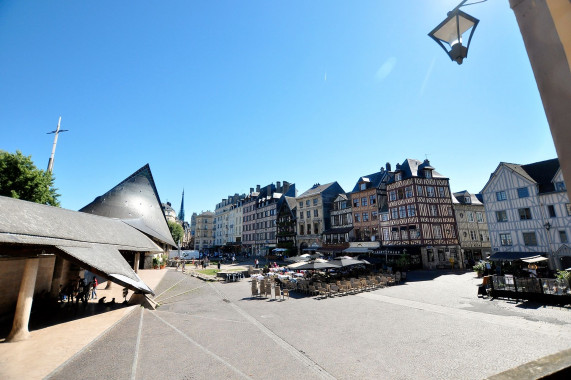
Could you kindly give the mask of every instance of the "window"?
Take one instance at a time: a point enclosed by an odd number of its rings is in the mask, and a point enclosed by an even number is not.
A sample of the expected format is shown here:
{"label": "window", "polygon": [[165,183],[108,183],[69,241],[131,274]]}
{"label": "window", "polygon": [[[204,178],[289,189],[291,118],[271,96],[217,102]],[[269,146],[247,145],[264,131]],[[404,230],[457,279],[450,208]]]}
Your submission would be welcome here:
{"label": "window", "polygon": [[306,213],[307,218],[311,218],[311,211],[309,210],[307,210]]}
{"label": "window", "polygon": [[560,182],[556,182],[555,185],[556,191],[566,191],[566,187],[564,182],[562,181],[558,181]]}
{"label": "window", "polygon": [[442,237],[442,233],[441,226],[439,225],[433,225],[433,235],[435,239],[441,239]]}
{"label": "window", "polygon": [[400,206],[399,209],[399,217],[402,218],[406,218],[406,210],[405,206]]}
{"label": "window", "polygon": [[369,200],[369,204],[371,205],[375,205],[376,203],[376,196],[374,195],[370,195]]}
{"label": "window", "polygon": [[474,216],[473,212],[469,211],[467,213],[467,217],[469,222],[474,222]]}
{"label": "window", "polygon": [[507,222],[508,220],[507,216],[507,212],[504,210],[500,211],[496,211],[496,216],[497,222]]}
{"label": "window", "polygon": [[357,198],[353,199],[353,207],[359,207],[359,200],[360,199]]}
{"label": "window", "polygon": [[310,200],[308,200],[310,199],[306,200],[306,207],[309,207],[310,205]]}
{"label": "window", "polygon": [[424,169],[425,178],[432,178],[432,175],[431,170],[427,169],[425,171]]}
{"label": "window", "polygon": [[318,217],[318,209],[314,209],[314,217]]}
{"label": "window", "polygon": [[399,173],[395,173],[395,181],[401,181],[402,179],[402,173],[398,172]]}
{"label": "window", "polygon": [[481,212],[476,212],[476,219],[478,223],[482,223],[484,222],[483,219],[483,213]]}
{"label": "window", "polygon": [[355,222],[359,222],[361,221],[360,216],[360,214],[359,213],[355,213],[354,216],[354,220]]}
{"label": "window", "polygon": [[387,228],[383,228],[382,230],[383,236],[383,240],[387,241],[391,240],[390,239],[389,229]]}
{"label": "window", "polygon": [[371,220],[378,220],[378,212],[376,211],[372,211],[371,214]]}
{"label": "window", "polygon": [[368,222],[369,220],[369,216],[368,212],[364,212],[362,215],[362,218],[363,222]]}
{"label": "window", "polygon": [[397,199],[402,200],[400,199],[404,199],[404,194],[405,196],[404,190],[405,189],[401,188],[397,190]]}
{"label": "window", "polygon": [[562,243],[568,243],[568,238],[565,230],[559,230],[559,235],[561,244]]}
{"label": "window", "polygon": [[471,240],[476,241],[477,239],[477,235],[475,231],[471,230],[470,233]]}
{"label": "window", "polygon": [[391,201],[395,201],[396,199],[396,190],[395,192],[394,190],[389,192],[389,200]]}
{"label": "window", "polygon": [[413,226],[409,226],[409,229],[410,239],[419,239],[420,237],[420,232],[418,229],[417,230],[415,225],[411,225]]}
{"label": "window", "polygon": [[526,246],[537,246],[537,241],[535,232],[526,232],[522,233],[525,247]]}
{"label": "window", "polygon": [[381,217],[382,221],[388,221],[389,219],[389,215],[388,213],[385,213],[381,214]]}
{"label": "window", "polygon": [[368,198],[365,197],[361,198],[361,206],[365,207],[366,205],[367,207],[367,199]]}
{"label": "window", "polygon": [[303,202],[299,202],[299,207],[302,208],[303,208]]}
{"label": "window", "polygon": [[315,207],[318,203],[318,199],[316,198],[314,199],[313,200],[313,204]]}
{"label": "window", "polygon": [[427,197],[433,197],[435,196],[435,192],[434,187],[430,186],[428,186],[426,187]]}
{"label": "window", "polygon": [[314,223],[314,234],[319,234],[319,223]]}
{"label": "window", "polygon": [[424,195],[423,188],[421,185],[417,185],[417,196],[422,196]]}
{"label": "window", "polygon": [[361,191],[366,190],[366,183],[362,183],[361,185],[360,183],[360,189]]}
{"label": "window", "polygon": [[438,187],[438,189],[439,197],[444,198],[445,196],[445,191],[444,187]]}
{"label": "window", "polygon": [[415,216],[416,215],[415,210],[415,205],[407,205],[407,212],[409,217]]}
{"label": "window", "polygon": [[524,198],[529,197],[529,191],[527,187],[522,187],[517,189],[518,198]]}
{"label": "window", "polygon": [[521,208],[523,209],[518,209],[519,217],[520,215],[520,220],[528,220],[532,219],[531,214],[530,208]]}
{"label": "window", "polygon": [[395,206],[395,208],[391,208],[391,219],[394,220],[398,219],[398,210]]}
{"label": "window", "polygon": [[567,215],[570,216],[571,216],[571,203],[567,203],[566,205]]}
{"label": "window", "polygon": [[431,205],[430,204],[429,209],[430,216],[438,216],[438,212],[437,207],[436,205]]}
{"label": "window", "polygon": [[499,234],[500,242],[502,246],[511,246],[513,245],[511,235],[510,233],[503,233]]}
{"label": "window", "polygon": [[304,235],[304,226],[305,225],[301,224],[299,226],[300,235]]}
{"label": "window", "polygon": [[496,197],[497,201],[502,201],[507,199],[506,192],[504,191],[498,191],[500,192],[496,192]]}
{"label": "window", "polygon": [[427,261],[430,262],[434,262],[434,252],[432,248],[428,249],[427,250]]}
{"label": "window", "polygon": [[407,198],[411,198],[413,195],[413,191],[411,186],[409,186],[405,188],[405,197]]}
{"label": "window", "polygon": [[406,227],[401,227],[401,239],[404,240],[408,240],[408,230],[407,232]]}
{"label": "window", "polygon": [[299,214],[300,212],[300,219],[304,219],[304,214],[303,210],[300,210]]}
{"label": "window", "polygon": [[553,218],[557,216],[556,215],[554,205],[549,205],[547,206],[549,217]]}

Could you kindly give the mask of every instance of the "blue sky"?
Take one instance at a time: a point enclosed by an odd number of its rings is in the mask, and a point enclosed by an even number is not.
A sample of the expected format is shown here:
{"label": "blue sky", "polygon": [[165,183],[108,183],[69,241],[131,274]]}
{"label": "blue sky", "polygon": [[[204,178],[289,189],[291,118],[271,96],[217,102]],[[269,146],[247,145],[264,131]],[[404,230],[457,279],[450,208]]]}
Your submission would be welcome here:
{"label": "blue sky", "polygon": [[59,136],[54,171],[63,207],[77,210],[149,162],[162,202],[171,201],[177,213],[184,187],[186,215],[211,208],[230,194],[247,192],[249,188],[284,180],[295,183],[301,194],[315,183],[338,182],[348,192],[360,176],[376,172],[389,161],[393,166],[406,158],[429,159],[436,170],[450,178],[452,190],[480,191],[500,161],[528,163],[556,157],[545,114],[517,23],[507,0],[493,0],[462,9],[480,20],[466,60],[458,66],[427,35],[459,1],[324,1],[14,1],[0,1],[0,149],[31,155],[38,167],[46,168],[54,136],[48,135],[62,115],[62,128],[71,130]]}

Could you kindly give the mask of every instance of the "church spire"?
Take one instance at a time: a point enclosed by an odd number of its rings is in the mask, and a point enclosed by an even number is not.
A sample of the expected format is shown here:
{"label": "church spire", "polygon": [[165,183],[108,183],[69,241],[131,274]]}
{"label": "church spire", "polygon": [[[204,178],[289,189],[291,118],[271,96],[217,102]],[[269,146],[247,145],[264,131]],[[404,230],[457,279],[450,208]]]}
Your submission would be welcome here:
{"label": "church spire", "polygon": [[183,188],[182,197],[181,205],[180,207],[180,211],[178,215],[178,219],[183,222],[184,222],[185,215],[184,210],[184,190]]}

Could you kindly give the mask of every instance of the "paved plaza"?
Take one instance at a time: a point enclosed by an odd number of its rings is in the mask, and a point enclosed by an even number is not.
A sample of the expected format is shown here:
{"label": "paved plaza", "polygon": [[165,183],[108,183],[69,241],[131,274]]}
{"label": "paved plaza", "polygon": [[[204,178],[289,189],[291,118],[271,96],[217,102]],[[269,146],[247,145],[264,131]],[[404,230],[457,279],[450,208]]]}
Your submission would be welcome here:
{"label": "paved plaza", "polygon": [[284,301],[251,298],[249,279],[230,283],[206,282],[170,269],[156,290],[156,300],[162,305],[155,311],[137,308],[101,337],[50,374],[51,379],[157,379],[270,378],[279,379],[298,378],[445,379],[482,379],[527,362],[571,347],[571,311],[563,308],[476,298],[476,285],[480,282],[472,273],[412,272],[405,284],[353,295],[339,296],[322,300],[298,295]]}

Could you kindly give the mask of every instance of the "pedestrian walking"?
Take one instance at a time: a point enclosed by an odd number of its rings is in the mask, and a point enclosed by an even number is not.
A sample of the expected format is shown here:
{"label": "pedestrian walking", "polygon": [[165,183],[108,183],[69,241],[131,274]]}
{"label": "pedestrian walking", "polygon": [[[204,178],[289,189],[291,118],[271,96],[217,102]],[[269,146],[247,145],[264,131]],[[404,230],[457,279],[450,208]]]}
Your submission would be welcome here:
{"label": "pedestrian walking", "polygon": [[236,260],[235,255],[233,255],[232,258],[232,264],[234,264]]}
{"label": "pedestrian walking", "polygon": [[255,268],[258,269],[259,267],[259,262],[257,258],[255,260]]}
{"label": "pedestrian walking", "polygon": [[186,260],[183,260],[182,265],[182,272],[185,272],[186,262]]}
{"label": "pedestrian walking", "polygon": [[94,275],[92,283],[93,284],[91,293],[92,291],[91,298],[93,299],[97,299],[97,295],[96,290],[98,283],[98,281],[96,277]]}

